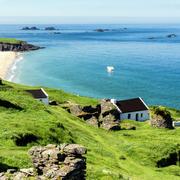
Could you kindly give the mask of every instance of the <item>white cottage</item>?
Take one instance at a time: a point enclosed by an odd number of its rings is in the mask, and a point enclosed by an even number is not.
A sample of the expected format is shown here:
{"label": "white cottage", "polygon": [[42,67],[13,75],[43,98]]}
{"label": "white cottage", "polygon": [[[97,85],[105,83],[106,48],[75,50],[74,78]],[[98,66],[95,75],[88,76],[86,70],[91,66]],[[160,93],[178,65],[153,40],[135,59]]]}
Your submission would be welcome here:
{"label": "white cottage", "polygon": [[131,120],[141,121],[145,121],[150,119],[150,115],[149,108],[143,100],[139,97],[139,98],[130,99],[128,100],[124,100],[120,101],[112,100],[111,101],[116,107],[120,113],[120,120],[130,119]]}
{"label": "white cottage", "polygon": [[42,102],[47,105],[49,104],[49,96],[48,95],[42,87],[41,89],[31,90],[27,90],[27,92],[31,94],[34,98]]}

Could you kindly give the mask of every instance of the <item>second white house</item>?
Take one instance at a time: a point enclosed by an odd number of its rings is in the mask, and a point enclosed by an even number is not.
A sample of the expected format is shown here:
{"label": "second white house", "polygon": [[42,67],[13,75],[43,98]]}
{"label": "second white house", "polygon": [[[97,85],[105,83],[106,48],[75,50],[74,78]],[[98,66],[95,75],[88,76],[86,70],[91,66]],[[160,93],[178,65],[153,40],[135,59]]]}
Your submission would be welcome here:
{"label": "second white house", "polygon": [[29,93],[36,99],[47,105],[49,104],[49,96],[48,95],[42,87],[41,89],[39,89],[27,90],[28,94]]}
{"label": "second white house", "polygon": [[118,110],[120,114],[120,120],[130,119],[131,120],[141,121],[145,121],[150,119],[150,115],[149,108],[143,100],[139,97],[140,98],[137,98],[125,100],[118,101],[113,99],[111,101]]}

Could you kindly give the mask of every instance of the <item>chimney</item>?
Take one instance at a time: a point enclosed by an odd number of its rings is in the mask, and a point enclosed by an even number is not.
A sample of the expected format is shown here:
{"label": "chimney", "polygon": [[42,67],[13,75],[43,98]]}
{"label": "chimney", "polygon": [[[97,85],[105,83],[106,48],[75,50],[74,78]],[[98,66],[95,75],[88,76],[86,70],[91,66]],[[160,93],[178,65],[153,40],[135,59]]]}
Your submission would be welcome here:
{"label": "chimney", "polygon": [[113,104],[116,104],[117,100],[116,99],[112,99],[109,101]]}

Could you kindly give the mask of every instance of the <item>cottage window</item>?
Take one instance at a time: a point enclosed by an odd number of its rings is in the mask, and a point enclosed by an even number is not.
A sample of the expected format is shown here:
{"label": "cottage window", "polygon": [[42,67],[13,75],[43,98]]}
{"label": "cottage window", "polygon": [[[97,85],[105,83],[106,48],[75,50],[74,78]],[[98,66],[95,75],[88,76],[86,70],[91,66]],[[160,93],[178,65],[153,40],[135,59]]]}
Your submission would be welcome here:
{"label": "cottage window", "polygon": [[141,119],[143,117],[143,113],[141,113]]}
{"label": "cottage window", "polygon": [[131,114],[128,114],[128,119],[131,119]]}

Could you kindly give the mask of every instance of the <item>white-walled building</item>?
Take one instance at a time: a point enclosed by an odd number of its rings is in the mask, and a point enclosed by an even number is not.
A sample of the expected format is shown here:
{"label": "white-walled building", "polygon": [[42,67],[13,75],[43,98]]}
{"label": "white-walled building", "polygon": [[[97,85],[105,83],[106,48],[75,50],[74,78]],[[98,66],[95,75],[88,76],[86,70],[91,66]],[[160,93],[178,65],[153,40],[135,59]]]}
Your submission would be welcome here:
{"label": "white-walled building", "polygon": [[28,94],[29,93],[36,99],[47,105],[49,104],[49,96],[48,95],[42,87],[41,89],[31,90],[27,90]]}
{"label": "white-walled building", "polygon": [[173,123],[173,127],[180,127],[180,121],[174,121]]}
{"label": "white-walled building", "polygon": [[133,99],[118,101],[112,99],[111,101],[115,106],[118,110],[120,114],[120,120],[130,119],[131,120],[141,121],[145,121],[150,119],[150,115],[149,108],[144,101],[140,98],[135,98]]}

